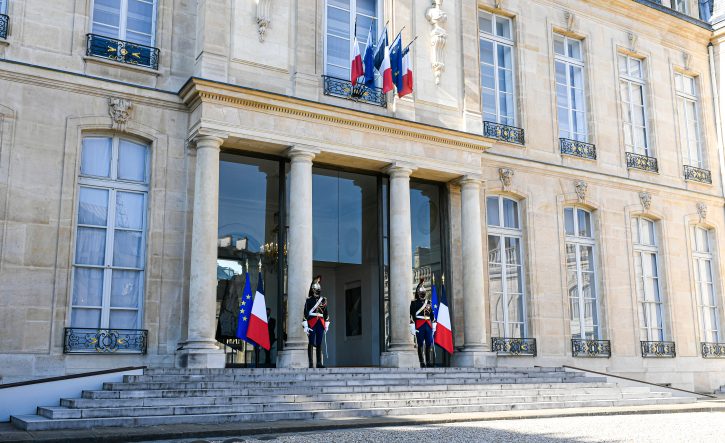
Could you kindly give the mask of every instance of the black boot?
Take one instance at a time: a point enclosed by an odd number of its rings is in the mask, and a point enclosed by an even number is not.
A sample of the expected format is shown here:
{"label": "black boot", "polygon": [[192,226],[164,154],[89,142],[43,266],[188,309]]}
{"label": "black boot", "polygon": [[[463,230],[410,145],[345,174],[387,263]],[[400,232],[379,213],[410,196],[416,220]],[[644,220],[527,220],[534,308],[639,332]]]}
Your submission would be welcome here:
{"label": "black boot", "polygon": [[314,368],[313,355],[313,346],[312,344],[308,344],[307,352],[308,356],[309,368]]}
{"label": "black boot", "polygon": [[427,364],[427,367],[431,368],[434,367],[435,363],[432,357],[431,346],[426,346],[425,353],[426,360]]}
{"label": "black boot", "polygon": [[317,364],[317,368],[325,368],[324,364],[323,366],[322,356],[321,347],[316,347],[316,354]]}
{"label": "black boot", "polygon": [[421,368],[425,368],[426,366],[423,355],[423,350],[422,346],[418,346],[417,350],[418,352],[418,356]]}

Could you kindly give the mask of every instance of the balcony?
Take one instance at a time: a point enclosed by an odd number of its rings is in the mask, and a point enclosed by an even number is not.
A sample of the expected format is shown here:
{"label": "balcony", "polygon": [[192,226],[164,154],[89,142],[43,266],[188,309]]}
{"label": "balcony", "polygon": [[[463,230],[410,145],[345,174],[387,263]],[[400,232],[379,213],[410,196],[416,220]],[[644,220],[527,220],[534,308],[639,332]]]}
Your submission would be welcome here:
{"label": "balcony", "polygon": [[9,16],[4,14],[0,14],[0,38],[5,39],[7,38],[9,23]]}
{"label": "balcony", "polygon": [[641,341],[641,349],[642,357],[647,358],[674,358],[676,355],[675,343],[666,341]]}
{"label": "balcony", "polygon": [[491,350],[499,355],[510,356],[536,356],[537,354],[536,338],[511,338],[493,337],[492,339]]}
{"label": "balcony", "polygon": [[703,183],[708,184],[712,184],[712,179],[710,170],[698,168],[693,166],[684,165],[684,176],[685,180]]}
{"label": "balcony", "polygon": [[572,357],[611,358],[611,344],[609,340],[572,339]]}
{"label": "balcony", "polygon": [[701,348],[701,353],[703,358],[725,358],[725,343],[713,343],[703,342],[700,344]]}
{"label": "balcony", "polygon": [[324,87],[323,93],[325,95],[342,98],[354,101],[383,107],[387,107],[387,99],[381,88],[373,87],[369,87],[363,84],[358,83],[353,87],[350,81],[329,76],[322,76]]}
{"label": "balcony", "polygon": [[658,173],[658,163],[656,158],[638,154],[630,152],[626,152],[626,165],[628,169],[639,169],[644,171]]}
{"label": "balcony", "polygon": [[128,329],[106,329],[84,328],[65,328],[63,350],[64,354],[146,354],[147,350],[148,334],[148,330]]}
{"label": "balcony", "polygon": [[596,160],[596,149],[594,144],[584,142],[565,138],[560,138],[560,146],[561,154],[579,157],[585,159]]}
{"label": "balcony", "polygon": [[488,121],[484,121],[483,136],[507,142],[521,145],[525,145],[524,131],[523,129],[498,123]]}
{"label": "balcony", "polygon": [[121,63],[144,67],[157,70],[160,50],[156,48],[129,42],[116,39],[95,34],[87,34],[87,48],[86,55],[110,60]]}

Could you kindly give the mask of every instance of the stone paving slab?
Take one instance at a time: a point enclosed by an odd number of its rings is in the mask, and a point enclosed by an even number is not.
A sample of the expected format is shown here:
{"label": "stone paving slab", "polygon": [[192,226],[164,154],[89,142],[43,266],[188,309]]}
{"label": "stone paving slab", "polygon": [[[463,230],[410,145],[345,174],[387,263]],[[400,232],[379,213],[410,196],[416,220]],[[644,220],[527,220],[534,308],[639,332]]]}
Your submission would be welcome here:
{"label": "stone paving slab", "polygon": [[725,412],[725,399],[704,401],[683,405],[674,405],[615,407],[510,411],[479,413],[440,414],[433,416],[394,416],[352,419],[304,421],[289,421],[212,425],[162,425],[139,428],[98,428],[86,430],[62,431],[42,431],[30,432],[17,430],[8,423],[0,423],[0,442],[84,443],[120,443],[152,440],[183,439],[210,437],[273,434],[370,427],[395,426],[500,420],[610,415],[658,414],[701,412]]}

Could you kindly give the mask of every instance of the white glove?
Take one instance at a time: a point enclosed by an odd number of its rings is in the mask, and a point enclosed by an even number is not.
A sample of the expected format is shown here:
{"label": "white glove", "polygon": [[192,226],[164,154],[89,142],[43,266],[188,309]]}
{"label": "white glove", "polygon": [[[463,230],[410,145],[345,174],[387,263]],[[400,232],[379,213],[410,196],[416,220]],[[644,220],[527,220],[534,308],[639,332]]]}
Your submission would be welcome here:
{"label": "white glove", "polygon": [[329,320],[325,323],[324,328],[326,333],[327,332],[331,323],[331,321]]}
{"label": "white glove", "polygon": [[433,333],[435,333],[437,325],[437,323],[432,323],[432,329]]}
{"label": "white glove", "polygon": [[308,323],[305,319],[302,323],[303,328],[305,333],[309,335],[309,334],[311,331],[311,330],[308,325]]}
{"label": "white glove", "polygon": [[409,325],[410,329],[410,333],[414,336],[416,335],[416,331],[415,324],[411,323]]}

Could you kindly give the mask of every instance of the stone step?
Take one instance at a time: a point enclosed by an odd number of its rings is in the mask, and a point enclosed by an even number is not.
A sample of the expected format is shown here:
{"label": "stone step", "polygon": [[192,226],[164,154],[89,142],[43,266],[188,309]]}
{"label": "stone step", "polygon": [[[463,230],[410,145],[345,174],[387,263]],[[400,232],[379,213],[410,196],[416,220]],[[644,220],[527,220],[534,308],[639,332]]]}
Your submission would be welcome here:
{"label": "stone step", "polygon": [[460,368],[456,367],[444,368],[391,368],[373,367],[367,368],[352,367],[348,368],[326,368],[322,369],[300,368],[203,368],[191,369],[169,368],[148,368],[143,371],[145,375],[169,374],[174,375],[219,374],[223,375],[228,374],[274,374],[278,375],[308,373],[341,373],[345,374],[364,373],[391,373],[395,374],[406,373],[471,373],[502,372],[570,372],[561,367],[501,367],[479,368]]}
{"label": "stone step", "polygon": [[188,423],[201,424],[212,424],[240,422],[290,420],[308,420],[382,416],[387,415],[415,415],[430,414],[488,412],[510,410],[520,410],[554,408],[630,406],[660,404],[677,404],[691,402],[690,398],[673,397],[656,399],[648,398],[641,398],[617,400],[595,400],[573,401],[477,404],[449,406],[428,405],[424,406],[395,408],[346,409],[303,411],[237,413],[182,415],[167,415],[132,417],[80,418],[51,419],[38,415],[29,415],[15,416],[11,418],[13,424],[20,429],[29,431],[71,429],[86,429],[98,427],[118,426],[131,427]]}

